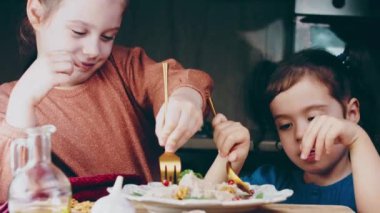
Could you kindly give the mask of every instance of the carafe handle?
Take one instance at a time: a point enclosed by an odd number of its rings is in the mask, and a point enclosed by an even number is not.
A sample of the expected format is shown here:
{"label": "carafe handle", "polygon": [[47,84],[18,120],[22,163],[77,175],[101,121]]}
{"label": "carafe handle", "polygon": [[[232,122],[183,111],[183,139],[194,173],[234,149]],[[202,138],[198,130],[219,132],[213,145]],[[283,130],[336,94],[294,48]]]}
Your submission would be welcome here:
{"label": "carafe handle", "polygon": [[21,151],[24,146],[27,150],[27,139],[22,138],[18,138],[11,142],[10,151],[10,157],[11,157],[10,161],[12,174],[15,175],[24,167],[22,164],[22,155]]}

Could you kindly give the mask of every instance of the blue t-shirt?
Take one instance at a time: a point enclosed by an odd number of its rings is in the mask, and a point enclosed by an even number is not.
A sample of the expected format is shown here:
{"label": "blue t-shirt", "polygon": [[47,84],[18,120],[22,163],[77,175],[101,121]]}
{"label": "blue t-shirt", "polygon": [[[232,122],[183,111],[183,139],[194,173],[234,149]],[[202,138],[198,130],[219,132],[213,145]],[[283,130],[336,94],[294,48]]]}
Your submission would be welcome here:
{"label": "blue t-shirt", "polygon": [[317,186],[319,185],[305,183],[303,179],[303,171],[297,169],[287,170],[268,165],[257,168],[250,176],[243,177],[243,180],[253,185],[271,184],[275,186],[278,191],[286,188],[294,190],[294,194],[283,203],[294,204],[311,204],[334,205],[342,205],[350,207],[352,210],[356,211],[355,197],[354,194],[353,179],[351,174],[339,181],[331,185],[325,186]]}

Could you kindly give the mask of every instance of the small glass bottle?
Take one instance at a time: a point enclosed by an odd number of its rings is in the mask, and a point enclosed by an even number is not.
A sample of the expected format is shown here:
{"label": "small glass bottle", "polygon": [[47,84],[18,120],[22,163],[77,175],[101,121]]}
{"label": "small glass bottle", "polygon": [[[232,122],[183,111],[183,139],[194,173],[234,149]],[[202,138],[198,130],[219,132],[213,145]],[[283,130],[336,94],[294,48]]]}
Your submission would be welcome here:
{"label": "small glass bottle", "polygon": [[[10,213],[70,213],[71,186],[69,181],[62,171],[52,164],[51,159],[51,134],[55,132],[56,128],[52,125],[47,125],[39,127],[26,129],[27,139],[17,139],[11,143],[11,166],[13,173],[13,179],[10,185],[8,197],[9,199],[9,209]],[[23,165],[22,162],[25,158],[26,155],[28,160]]]}

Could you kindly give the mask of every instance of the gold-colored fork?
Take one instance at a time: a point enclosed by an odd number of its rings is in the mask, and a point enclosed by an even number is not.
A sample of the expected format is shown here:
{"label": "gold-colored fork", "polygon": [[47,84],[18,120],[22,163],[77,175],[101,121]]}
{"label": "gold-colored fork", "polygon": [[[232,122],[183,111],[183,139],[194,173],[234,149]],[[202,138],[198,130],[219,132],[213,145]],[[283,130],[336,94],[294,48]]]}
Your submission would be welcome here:
{"label": "gold-colored fork", "polygon": [[[160,173],[161,177],[161,182],[166,183],[164,182],[169,181],[171,183],[177,184],[178,182],[179,175],[181,171],[181,162],[180,157],[173,153],[168,152],[164,152],[159,158]],[[164,89],[165,98],[164,105],[164,123],[166,119],[167,110],[168,96],[168,65],[165,61],[162,65],[163,65],[163,69]]]}
{"label": "gold-colored fork", "polygon": [[[233,180],[236,185],[243,191],[251,195],[252,195],[252,192],[249,186],[239,178],[239,177],[233,170],[231,166],[231,162],[230,162],[226,160],[226,164],[227,178],[229,180]],[[214,117],[216,116],[216,112],[211,96],[210,98],[209,96],[208,101],[209,104]]]}

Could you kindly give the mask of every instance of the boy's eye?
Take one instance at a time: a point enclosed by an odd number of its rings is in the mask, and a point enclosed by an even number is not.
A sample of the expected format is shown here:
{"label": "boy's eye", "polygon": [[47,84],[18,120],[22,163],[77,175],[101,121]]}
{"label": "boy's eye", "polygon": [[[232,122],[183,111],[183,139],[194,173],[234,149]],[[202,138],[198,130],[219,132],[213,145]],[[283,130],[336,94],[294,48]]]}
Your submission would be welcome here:
{"label": "boy's eye", "polygon": [[292,125],[291,123],[286,123],[288,124],[283,124],[278,126],[279,130],[285,130],[289,129]]}
{"label": "boy's eye", "polygon": [[310,122],[311,121],[316,117],[314,116],[310,116],[312,117],[308,117],[308,121]]}

